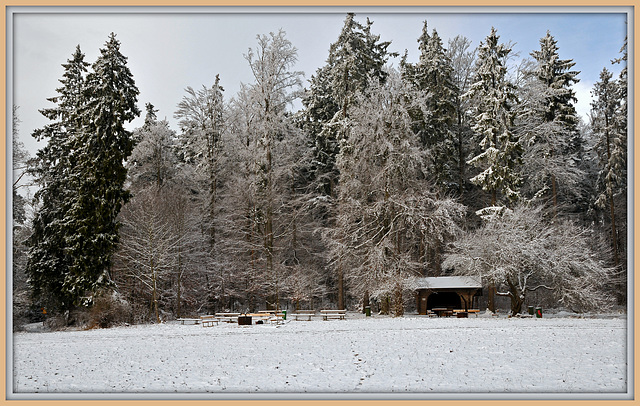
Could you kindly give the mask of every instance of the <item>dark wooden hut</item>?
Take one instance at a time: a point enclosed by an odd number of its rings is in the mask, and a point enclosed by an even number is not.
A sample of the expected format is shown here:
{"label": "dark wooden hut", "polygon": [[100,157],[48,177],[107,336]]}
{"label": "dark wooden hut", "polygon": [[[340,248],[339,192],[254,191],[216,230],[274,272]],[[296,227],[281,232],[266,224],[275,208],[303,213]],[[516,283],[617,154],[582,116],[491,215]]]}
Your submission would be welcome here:
{"label": "dark wooden hut", "polygon": [[419,314],[427,314],[427,311],[436,308],[462,309],[468,310],[477,308],[477,301],[476,297],[482,295],[482,286],[481,281],[477,278],[465,276],[445,276],[443,277],[424,277],[417,280],[416,289],[417,309]]}

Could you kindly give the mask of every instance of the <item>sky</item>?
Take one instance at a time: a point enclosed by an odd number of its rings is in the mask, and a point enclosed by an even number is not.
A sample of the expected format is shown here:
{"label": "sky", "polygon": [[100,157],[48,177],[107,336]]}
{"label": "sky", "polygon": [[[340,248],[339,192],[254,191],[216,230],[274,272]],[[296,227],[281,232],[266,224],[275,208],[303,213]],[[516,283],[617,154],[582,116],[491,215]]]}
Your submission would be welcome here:
{"label": "sky", "polygon": [[[472,41],[472,48],[477,47],[495,26],[502,43],[514,43],[513,52],[523,57],[540,48],[539,41],[549,31],[557,41],[559,58],[575,60],[580,82],[573,87],[578,98],[577,111],[584,116],[589,110],[590,90],[604,67],[615,73],[619,72],[621,65],[612,65],[611,60],[618,57],[627,32],[627,8],[570,7],[566,8],[521,8],[499,9],[487,7],[463,8],[406,7],[298,8],[185,8],[134,7],[132,8],[10,7],[8,60],[10,64],[8,94],[14,100],[7,102],[19,106],[20,138],[32,156],[39,146],[29,134],[49,122],[37,110],[54,106],[46,99],[55,95],[63,70],[62,66],[80,44],[86,61],[93,64],[112,31],[116,34],[140,92],[138,103],[142,115],[128,126],[133,129],[143,124],[145,103],[150,102],[158,109],[158,118],[167,119],[174,130],[179,131],[173,115],[188,85],[196,89],[211,85],[219,73],[226,101],[233,97],[242,83],[252,83],[251,71],[244,55],[257,45],[256,36],[284,30],[288,38],[298,50],[298,62],[294,69],[305,73],[305,83],[327,59],[329,47],[338,37],[347,12],[355,12],[357,21],[364,22],[368,16],[373,22],[372,33],[379,34],[382,41],[392,41],[389,50],[403,54],[406,49],[411,63],[418,59],[417,39],[426,20],[430,31],[435,28],[445,44],[457,35],[463,35]],[[393,58],[388,62],[397,67],[400,58]]]}

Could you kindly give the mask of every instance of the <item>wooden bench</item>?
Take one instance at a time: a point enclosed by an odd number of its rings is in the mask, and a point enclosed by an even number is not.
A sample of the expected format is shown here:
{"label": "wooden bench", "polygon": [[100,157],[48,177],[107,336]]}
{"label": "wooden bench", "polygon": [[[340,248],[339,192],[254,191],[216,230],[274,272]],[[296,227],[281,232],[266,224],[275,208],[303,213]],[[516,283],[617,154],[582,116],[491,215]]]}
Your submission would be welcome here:
{"label": "wooden bench", "polygon": [[215,316],[219,321],[223,321],[225,322],[232,323],[236,322],[237,323],[238,316],[242,315],[239,313],[216,313]]}
{"label": "wooden bench", "polygon": [[204,315],[200,317],[201,323],[203,327],[212,326],[215,324],[218,324],[220,320],[215,316],[213,315]]}
{"label": "wooden bench", "polygon": [[346,315],[346,310],[325,309],[320,311],[322,314],[323,320],[327,320],[330,318],[336,318],[344,320]]}
{"label": "wooden bench", "polygon": [[305,318],[308,320],[306,321],[311,321],[312,316],[315,316],[315,310],[299,310],[290,314],[292,317],[293,315],[296,321],[300,318]]}
{"label": "wooden bench", "polygon": [[175,320],[182,322],[180,323],[184,326],[185,322],[191,322],[195,324],[199,324],[201,322],[201,318],[179,318]]}
{"label": "wooden bench", "polygon": [[258,313],[248,314],[247,315],[258,321],[267,321],[272,323],[281,324],[284,320],[284,313],[280,312],[270,311],[258,311]]}
{"label": "wooden bench", "polygon": [[471,314],[474,314],[477,318],[478,312],[479,314],[479,309],[467,309],[469,310],[461,309],[456,309],[452,312],[459,318],[463,318],[467,317]]}

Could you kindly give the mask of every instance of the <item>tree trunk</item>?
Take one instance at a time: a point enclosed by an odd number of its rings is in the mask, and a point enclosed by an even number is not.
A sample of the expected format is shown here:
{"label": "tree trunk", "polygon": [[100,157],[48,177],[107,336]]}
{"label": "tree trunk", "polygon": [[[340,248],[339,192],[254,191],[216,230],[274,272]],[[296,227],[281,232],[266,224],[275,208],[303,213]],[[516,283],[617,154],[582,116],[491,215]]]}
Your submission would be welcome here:
{"label": "tree trunk", "polygon": [[338,294],[338,308],[342,310],[343,309],[345,309],[344,287],[344,278],[342,266],[340,263],[338,270],[338,274],[337,276],[338,278],[337,282]]}
{"label": "tree trunk", "polygon": [[155,270],[152,270],[152,287],[153,285],[152,294],[152,299],[155,318],[157,323],[160,324],[161,320],[160,321],[159,313],[157,295],[157,279]]}
{"label": "tree trunk", "polygon": [[464,191],[464,176],[465,164],[463,142],[462,115],[462,109],[458,100],[458,111],[457,115],[458,119],[458,148],[459,170],[459,192],[461,201]]}
{"label": "tree trunk", "polygon": [[558,213],[558,209],[557,188],[557,183],[555,175],[551,175],[552,189],[553,201],[554,213],[554,217],[557,217]]}
{"label": "tree trunk", "polygon": [[495,313],[496,309],[495,298],[496,288],[494,283],[493,282],[489,285],[488,290],[488,308],[491,312]]}
{"label": "tree trunk", "polygon": [[381,313],[385,315],[387,315],[390,313],[390,309],[391,305],[390,303],[391,301],[390,296],[391,295],[387,294],[382,298],[381,305]]}
{"label": "tree trunk", "polygon": [[524,298],[522,298],[519,296],[512,293],[511,296],[511,314],[515,316],[516,315],[521,313],[524,302]]}
{"label": "tree trunk", "polygon": [[[619,256],[617,240],[617,235],[615,221],[615,211],[613,195],[613,186],[611,181],[610,176],[607,176],[607,181],[609,192],[610,213],[611,217],[611,232],[612,244],[614,256],[614,265],[617,267],[619,264]],[[607,163],[609,167],[608,169],[610,173],[611,169],[610,166],[611,158],[610,135],[608,130],[609,124],[608,116],[605,113],[605,127],[607,130],[605,133],[606,140],[607,156]]]}
{"label": "tree trunk", "polygon": [[366,313],[366,308],[369,307],[370,307],[370,301],[369,292],[367,289],[364,294],[363,301],[362,314]]}
{"label": "tree trunk", "polygon": [[614,204],[613,193],[610,193],[609,199],[610,201],[611,228],[611,235],[613,247],[614,257],[614,263],[617,268],[620,262],[618,245],[617,236],[615,216],[615,209]]}
{"label": "tree trunk", "polygon": [[182,317],[181,302],[182,298],[181,297],[182,273],[182,269],[181,252],[180,248],[178,249],[177,262],[178,271],[177,274],[177,316],[178,318]]}
{"label": "tree trunk", "polygon": [[395,307],[394,312],[395,317],[400,317],[404,315],[403,289],[401,283],[397,283],[395,290],[394,307]]}
{"label": "tree trunk", "polygon": [[511,315],[514,316],[521,313],[523,305],[525,300],[525,296],[524,292],[520,292],[520,288],[519,290],[514,283],[508,282],[509,288],[509,294],[511,301]]}

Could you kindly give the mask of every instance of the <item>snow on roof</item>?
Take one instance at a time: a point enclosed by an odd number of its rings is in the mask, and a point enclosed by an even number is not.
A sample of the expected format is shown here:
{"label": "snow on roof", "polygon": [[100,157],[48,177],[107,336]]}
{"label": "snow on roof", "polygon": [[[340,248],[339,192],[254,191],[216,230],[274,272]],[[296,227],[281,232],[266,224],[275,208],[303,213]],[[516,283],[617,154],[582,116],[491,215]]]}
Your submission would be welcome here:
{"label": "snow on roof", "polygon": [[446,276],[444,277],[430,277],[418,278],[416,286],[416,289],[447,289],[470,288],[482,288],[482,284],[478,278],[466,276]]}

